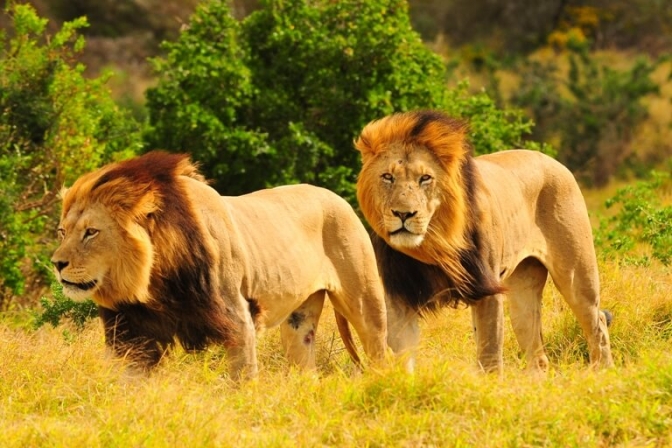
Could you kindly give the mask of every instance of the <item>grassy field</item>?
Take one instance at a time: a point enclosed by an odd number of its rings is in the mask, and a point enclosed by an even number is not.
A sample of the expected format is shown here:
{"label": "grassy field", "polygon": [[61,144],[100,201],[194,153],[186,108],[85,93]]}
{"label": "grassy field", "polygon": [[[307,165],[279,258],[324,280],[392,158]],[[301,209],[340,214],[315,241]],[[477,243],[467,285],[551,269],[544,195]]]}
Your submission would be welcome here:
{"label": "grassy field", "polygon": [[548,287],[544,300],[545,339],[553,367],[546,379],[533,379],[521,371],[522,363],[510,329],[506,328],[505,373],[501,378],[478,373],[474,367],[474,350],[468,310],[446,310],[424,323],[421,352],[416,375],[407,375],[394,365],[382,370],[355,374],[336,334],[331,311],[327,310],[317,338],[320,345],[318,374],[314,375],[290,371],[280,353],[278,330],[270,330],[260,337],[260,378],[238,387],[226,380],[226,359],[216,347],[197,356],[175,350],[149,378],[128,378],[118,362],[105,358],[101,328],[93,321],[82,333],[66,326],[28,330],[6,317],[0,324],[0,447],[65,446],[189,446],[401,446],[406,447],[439,446],[519,447],[526,446],[672,446],[672,301],[668,298],[672,287],[670,272],[662,267],[620,267],[612,261],[601,264],[603,305],[614,313],[611,337],[617,368],[595,373],[586,366],[585,344],[572,315],[555,289]]}

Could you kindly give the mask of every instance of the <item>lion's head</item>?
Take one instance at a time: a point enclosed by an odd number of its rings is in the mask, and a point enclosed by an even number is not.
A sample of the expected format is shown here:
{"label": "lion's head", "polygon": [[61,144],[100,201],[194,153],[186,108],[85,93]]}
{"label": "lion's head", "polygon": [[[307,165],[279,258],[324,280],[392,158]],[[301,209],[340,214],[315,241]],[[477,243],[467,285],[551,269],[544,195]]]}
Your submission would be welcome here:
{"label": "lion's head", "polygon": [[184,175],[202,179],[186,156],[160,153],[151,153],[141,158],[110,165],[80,178],[70,187],[62,190],[63,206],[58,232],[62,242],[51,258],[65,294],[76,301],[91,297],[97,304],[113,310],[120,303],[146,303],[151,301],[150,281],[153,271],[168,268],[159,251],[155,250],[154,244],[162,244],[174,251],[184,245],[178,232],[162,226],[156,215],[169,213],[173,215],[188,214],[177,198],[185,196],[174,190],[180,187],[174,180],[177,176]]}
{"label": "lion's head", "polygon": [[363,130],[354,145],[361,152],[363,165],[357,184],[357,196],[363,213],[375,232],[393,248],[425,263],[438,264],[457,281],[467,280],[466,273],[460,263],[460,253],[469,249],[469,243],[465,238],[469,223],[468,190],[465,186],[464,171],[469,155],[465,124],[436,112],[423,111],[395,114],[370,123]]}

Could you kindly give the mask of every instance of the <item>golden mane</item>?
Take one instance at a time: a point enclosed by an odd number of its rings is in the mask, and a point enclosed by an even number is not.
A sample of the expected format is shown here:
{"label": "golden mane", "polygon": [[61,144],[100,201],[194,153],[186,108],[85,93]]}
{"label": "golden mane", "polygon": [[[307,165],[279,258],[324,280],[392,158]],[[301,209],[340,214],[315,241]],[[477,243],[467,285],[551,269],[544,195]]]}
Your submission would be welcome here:
{"label": "golden mane", "polygon": [[470,202],[469,174],[470,148],[467,138],[468,126],[464,122],[433,111],[419,111],[406,113],[397,113],[372,122],[364,128],[354,146],[361,152],[363,165],[357,185],[357,195],[362,211],[376,232],[384,238],[386,233],[382,228],[377,195],[372,193],[373,184],[379,181],[368,169],[375,159],[383,155],[391,148],[401,145],[407,155],[421,147],[430,151],[436,159],[444,172],[437,177],[442,205],[430,223],[426,237],[421,246],[407,251],[410,256],[426,263],[440,266],[452,280],[456,289],[461,292],[475,279],[464,265],[464,254],[473,250],[473,242],[468,239],[474,217]]}
{"label": "golden mane", "polygon": [[[154,295],[150,289],[150,281],[155,272],[163,273],[177,268],[189,252],[189,245],[185,238],[185,229],[195,231],[195,218],[191,218],[190,202],[180,185],[179,176],[188,176],[206,182],[187,155],[153,151],[144,156],[108,165],[96,171],[83,175],[70,188],[62,190],[63,206],[62,216],[66,216],[72,209],[83,210],[95,204],[100,204],[110,211],[109,215],[125,233],[128,244],[122,255],[124,262],[117,264],[110,274],[114,280],[95,293],[97,302],[111,309],[116,309],[120,299],[130,302],[149,303]],[[173,218],[182,221],[182,226],[176,226]],[[172,251],[172,256],[163,255]]]}

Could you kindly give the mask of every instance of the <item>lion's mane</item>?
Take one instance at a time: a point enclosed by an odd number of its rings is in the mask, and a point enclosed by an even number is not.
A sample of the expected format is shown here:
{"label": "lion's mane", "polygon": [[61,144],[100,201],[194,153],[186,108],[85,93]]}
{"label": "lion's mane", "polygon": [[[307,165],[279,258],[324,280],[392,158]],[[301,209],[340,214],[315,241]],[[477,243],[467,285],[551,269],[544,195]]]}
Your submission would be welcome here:
{"label": "lion's mane", "polygon": [[[355,147],[361,152],[363,165],[357,184],[357,196],[362,212],[374,230],[373,240],[379,266],[387,292],[405,299],[417,311],[434,310],[442,305],[455,306],[462,302],[468,304],[484,297],[504,291],[496,273],[490,271],[482,257],[480,243],[483,231],[479,226],[480,211],[474,199],[475,186],[473,161],[465,123],[434,111],[419,111],[405,114],[394,114],[368,124],[355,142]],[[441,207],[433,217],[421,247],[412,257],[393,249],[380,235],[385,234],[380,213],[380,197],[373,193],[373,185],[380,180],[368,168],[375,158],[385,153],[392,144],[403,144],[406,151],[413,151],[415,147],[422,146],[430,150],[444,172],[437,179],[441,196]]]}
{"label": "lion's mane", "polygon": [[[109,211],[109,216],[120,228],[125,241],[119,242],[120,254],[109,274],[109,280],[94,294],[104,325],[108,342],[122,339],[142,348],[139,354],[148,358],[141,361],[150,365],[157,363],[165,349],[177,340],[188,350],[202,349],[211,342],[230,344],[235,342],[228,330],[228,317],[213,300],[217,292],[216,251],[206,245],[207,239],[202,237],[204,229],[192,209],[193,204],[178,177],[186,176],[205,182],[186,155],[153,152],[141,157],[110,165],[104,169],[83,176],[70,188],[63,192],[63,217],[74,207],[82,209],[99,202]],[[116,345],[115,350],[122,355],[126,347]]]}

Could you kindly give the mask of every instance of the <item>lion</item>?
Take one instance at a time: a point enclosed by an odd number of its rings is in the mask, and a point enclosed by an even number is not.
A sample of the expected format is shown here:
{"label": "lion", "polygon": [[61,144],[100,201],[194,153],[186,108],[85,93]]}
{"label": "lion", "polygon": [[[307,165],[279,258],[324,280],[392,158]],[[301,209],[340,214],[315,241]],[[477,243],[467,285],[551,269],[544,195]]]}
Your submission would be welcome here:
{"label": "lion", "polygon": [[570,171],[551,157],[535,151],[510,150],[472,158],[467,140],[467,124],[440,112],[429,110],[394,114],[366,124],[354,145],[361,154],[362,166],[357,183],[357,197],[363,214],[373,230],[372,236],[388,300],[388,343],[395,353],[407,353],[406,368],[413,371],[419,336],[418,317],[446,305],[467,304],[471,309],[479,367],[486,372],[503,372],[503,329],[504,297],[508,298],[510,318],[515,335],[526,360],[526,369],[544,374],[550,366],[543,346],[541,324],[542,293],[549,274],[576,317],[587,339],[591,365],[602,368],[613,365],[607,326],[610,315],[600,310],[599,278],[590,222],[581,191]]}
{"label": "lion", "polygon": [[[290,362],[304,369],[315,369],[315,334],[326,297],[332,302],[342,336],[349,338],[348,322],[354,327],[368,356],[378,363],[386,352],[386,313],[384,293],[368,231],[346,200],[325,189],[308,185],[281,186],[236,197],[221,196],[210,187],[187,156],[156,151],[126,161],[110,164],[80,178],[62,193],[63,205],[58,232],[62,241],[51,259],[65,295],[76,301],[91,297],[98,306],[107,345],[116,356],[127,357],[135,367],[148,372],[177,340],[187,351],[200,350],[212,343],[222,344],[227,352],[231,378],[252,378],[258,373],[255,343],[257,331],[279,325],[283,347]],[[345,340],[347,350],[356,357],[352,339]]]}

